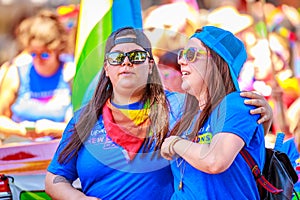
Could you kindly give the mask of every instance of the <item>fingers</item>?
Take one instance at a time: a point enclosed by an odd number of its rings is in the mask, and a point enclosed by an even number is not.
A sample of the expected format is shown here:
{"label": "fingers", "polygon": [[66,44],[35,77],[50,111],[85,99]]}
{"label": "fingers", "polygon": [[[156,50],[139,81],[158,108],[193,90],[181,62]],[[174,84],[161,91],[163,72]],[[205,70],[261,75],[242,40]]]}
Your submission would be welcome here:
{"label": "fingers", "polygon": [[264,116],[260,118],[257,122],[258,124],[262,124],[267,121],[269,121],[269,117],[266,115],[264,115]]}
{"label": "fingers", "polygon": [[259,120],[257,121],[259,124],[263,124],[264,122],[268,121],[272,118],[272,114],[269,112],[270,111],[265,108],[267,107],[260,107],[250,110],[250,113],[253,114],[260,114],[261,116]]}
{"label": "fingers", "polygon": [[172,157],[171,157],[166,154],[163,154],[162,152],[161,156],[165,159],[168,160],[172,160]]}
{"label": "fingers", "polygon": [[241,91],[240,96],[252,99],[261,99],[265,98],[261,95],[255,92],[247,91],[243,91],[245,92],[242,92]]}
{"label": "fingers", "polygon": [[262,114],[267,115],[266,108],[264,107],[260,107],[250,110],[250,113],[253,114]]}
{"label": "fingers", "polygon": [[251,98],[250,99],[246,99],[245,98],[244,103],[248,105],[252,105],[257,107],[251,110],[250,111],[251,114],[260,114],[261,117],[258,119],[257,123],[259,124],[263,124],[266,122],[270,121],[272,118],[272,109],[269,104],[263,96],[259,94],[252,92],[241,92],[240,95],[247,98]]}
{"label": "fingers", "polygon": [[250,99],[246,99],[245,98],[244,103],[248,105],[252,105],[258,107],[265,107],[265,108],[269,107],[269,105],[267,101],[264,97],[264,96],[261,95],[257,93],[253,92],[242,92],[239,94],[243,97],[249,98]]}
{"label": "fingers", "polygon": [[244,103],[248,105],[252,105],[257,107],[260,106],[266,106],[266,101],[263,99],[248,99],[244,100]]}
{"label": "fingers", "polygon": [[257,107],[256,108],[251,110],[250,113],[253,114],[264,114],[269,116],[267,117],[272,117],[272,109],[268,103],[268,102],[263,99],[261,100],[256,99],[253,99],[249,100],[244,100],[244,103],[248,105],[252,105]]}
{"label": "fingers", "polygon": [[162,157],[168,160],[171,160],[172,158],[170,154],[168,146],[169,146],[169,138],[166,138],[162,145],[160,153]]}
{"label": "fingers", "polygon": [[163,150],[165,149],[161,149],[161,156],[166,159],[168,160],[172,160],[172,156],[167,152]]}

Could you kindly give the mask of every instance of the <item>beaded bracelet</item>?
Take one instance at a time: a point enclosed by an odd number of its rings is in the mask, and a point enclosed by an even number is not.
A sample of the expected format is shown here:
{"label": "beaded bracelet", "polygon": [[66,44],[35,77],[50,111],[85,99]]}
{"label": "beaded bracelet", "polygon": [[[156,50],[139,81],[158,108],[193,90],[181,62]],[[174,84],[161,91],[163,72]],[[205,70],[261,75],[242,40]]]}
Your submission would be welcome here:
{"label": "beaded bracelet", "polygon": [[183,138],[180,138],[182,137],[177,136],[170,142],[168,150],[170,155],[173,151],[174,153],[174,149],[173,148],[176,143]]}

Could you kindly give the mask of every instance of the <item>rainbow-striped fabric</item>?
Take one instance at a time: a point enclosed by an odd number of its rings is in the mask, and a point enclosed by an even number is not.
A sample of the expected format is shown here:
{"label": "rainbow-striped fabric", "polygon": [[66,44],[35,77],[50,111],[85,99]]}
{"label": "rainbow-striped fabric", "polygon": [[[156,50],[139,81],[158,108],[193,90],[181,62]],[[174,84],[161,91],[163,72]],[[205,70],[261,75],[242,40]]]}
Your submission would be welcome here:
{"label": "rainbow-striped fabric", "polygon": [[128,157],[132,160],[138,152],[143,144],[145,138],[147,134],[148,129],[150,122],[149,117],[150,108],[148,103],[143,104],[139,102],[125,106],[120,106],[112,104],[109,98],[103,108],[103,116],[104,126],[108,136],[112,139],[112,141],[123,147],[127,151]]}
{"label": "rainbow-striped fabric", "polygon": [[95,1],[91,0],[81,0],[80,5],[76,43],[75,55],[76,71],[73,86],[72,103],[75,111],[77,110],[90,99],[90,93],[93,92],[95,84],[93,81],[97,81],[97,75],[102,68],[102,66],[104,59],[104,49],[106,40],[111,33],[119,28],[126,26],[130,26],[138,28],[142,28],[142,14],[140,0],[99,0]]}

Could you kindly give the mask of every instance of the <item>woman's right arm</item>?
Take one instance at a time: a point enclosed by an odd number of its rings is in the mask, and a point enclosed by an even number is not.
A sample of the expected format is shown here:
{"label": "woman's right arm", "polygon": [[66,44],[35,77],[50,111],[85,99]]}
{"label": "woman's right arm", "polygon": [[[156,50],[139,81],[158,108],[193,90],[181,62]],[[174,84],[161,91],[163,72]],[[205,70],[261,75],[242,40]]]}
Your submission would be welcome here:
{"label": "woman's right arm", "polygon": [[8,70],[3,79],[0,86],[0,132],[5,135],[8,136],[13,134],[23,136],[27,135],[26,134],[26,128],[21,125],[11,120],[11,107],[12,105],[15,101],[17,97],[17,94],[19,86],[19,81],[17,69],[15,66],[11,66],[6,70]]}
{"label": "woman's right arm", "polygon": [[57,200],[67,200],[71,199],[78,200],[99,200],[99,198],[93,197],[89,197],[79,190],[73,187],[69,181],[65,178],[62,176],[56,175],[50,172],[46,172],[45,186],[45,190],[46,192],[52,199]]}

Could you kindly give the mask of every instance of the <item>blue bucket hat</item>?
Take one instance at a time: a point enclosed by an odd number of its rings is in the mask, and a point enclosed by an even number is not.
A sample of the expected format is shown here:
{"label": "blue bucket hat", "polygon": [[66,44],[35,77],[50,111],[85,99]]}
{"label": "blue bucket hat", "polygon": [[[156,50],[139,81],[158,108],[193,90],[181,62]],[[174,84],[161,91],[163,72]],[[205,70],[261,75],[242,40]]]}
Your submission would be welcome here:
{"label": "blue bucket hat", "polygon": [[225,60],[229,67],[231,76],[234,84],[237,91],[240,91],[238,83],[238,77],[241,70],[247,58],[247,55],[245,47],[242,41],[241,41],[230,32],[213,26],[204,26],[201,32],[197,32],[192,35],[191,38],[197,38],[214,51]]}

